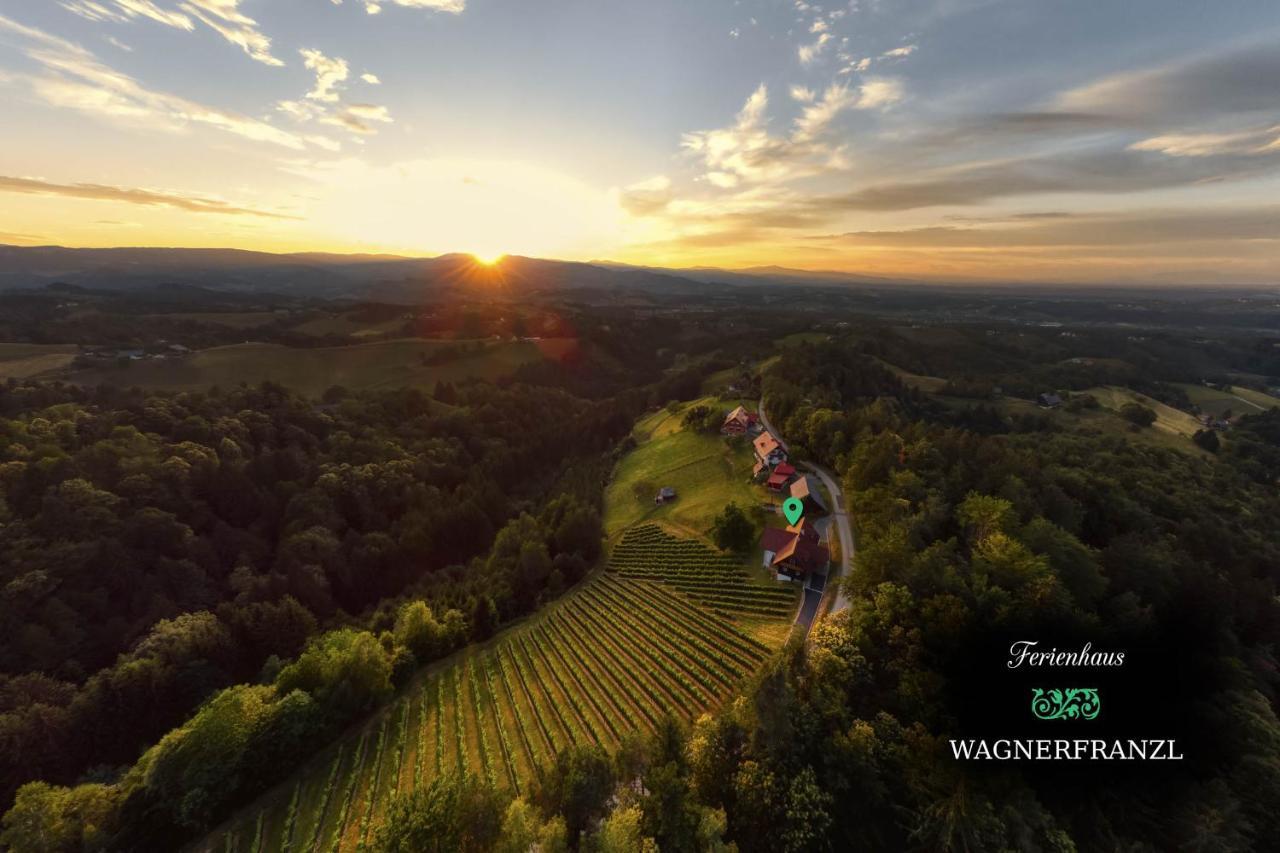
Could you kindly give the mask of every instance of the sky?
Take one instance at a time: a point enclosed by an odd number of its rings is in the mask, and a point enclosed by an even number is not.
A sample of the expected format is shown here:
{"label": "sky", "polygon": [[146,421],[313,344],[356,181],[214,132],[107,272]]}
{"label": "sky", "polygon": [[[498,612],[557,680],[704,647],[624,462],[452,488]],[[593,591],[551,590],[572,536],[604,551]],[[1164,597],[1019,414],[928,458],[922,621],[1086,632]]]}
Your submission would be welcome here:
{"label": "sky", "polygon": [[1280,4],[1272,0],[832,0],[4,0],[0,0],[0,242],[22,245],[231,247],[272,251],[513,254],[674,267],[768,265],[930,279],[1123,283],[1274,284],[1280,279]]}

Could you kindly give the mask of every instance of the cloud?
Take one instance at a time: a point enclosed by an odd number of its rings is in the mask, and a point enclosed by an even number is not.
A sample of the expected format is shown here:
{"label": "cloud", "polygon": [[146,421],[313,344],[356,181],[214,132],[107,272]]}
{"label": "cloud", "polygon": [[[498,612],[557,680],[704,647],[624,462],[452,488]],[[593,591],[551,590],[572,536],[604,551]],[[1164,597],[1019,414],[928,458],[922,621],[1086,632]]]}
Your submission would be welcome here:
{"label": "cloud", "polygon": [[227,41],[238,46],[248,55],[258,61],[271,66],[282,66],[283,62],[270,53],[271,39],[258,30],[256,21],[241,13],[238,8],[240,0],[187,0],[180,5],[184,11],[194,16],[223,36]]}
{"label": "cloud", "polygon": [[305,96],[310,99],[330,103],[339,101],[335,89],[347,80],[350,68],[344,59],[327,57],[318,50],[305,48],[298,51],[304,60],[305,67],[315,72],[316,78],[314,86]]}
{"label": "cloud", "polygon": [[93,22],[121,22],[127,20],[125,16],[117,11],[93,0],[70,0],[59,4],[64,8],[73,13]]}
{"label": "cloud", "polygon": [[[350,74],[348,63],[344,59],[328,57],[315,49],[301,49],[300,53],[304,60],[304,66],[315,73],[315,84],[302,100],[284,100],[277,102],[276,109],[298,122],[317,120],[322,124],[343,128],[362,137],[376,133],[375,123],[389,123],[393,121],[388,107],[366,103],[342,104],[339,93]],[[336,151],[337,143],[324,137],[307,137],[308,141],[322,140],[316,144]],[[376,75],[366,72],[360,76],[365,82],[380,83]]]}
{"label": "cloud", "polygon": [[825,90],[822,96],[804,109],[795,123],[794,140],[800,142],[811,142],[823,136],[830,128],[835,119],[844,111],[856,105],[860,105],[863,98],[854,96],[847,86],[833,84]]}
{"label": "cloud", "polygon": [[179,12],[167,11],[158,7],[152,0],[113,0],[115,6],[128,18],[143,17],[165,25],[189,31],[194,30],[194,24],[189,17]]}
{"label": "cloud", "polygon": [[1203,157],[1227,154],[1263,154],[1273,152],[1280,148],[1280,125],[1219,133],[1170,133],[1148,138],[1132,144],[1130,149],[1141,151],[1157,151],[1170,156],[1185,157]]}
{"label": "cloud", "polygon": [[797,85],[793,85],[790,89],[790,94],[793,99],[802,103],[808,103],[813,101],[815,97],[814,91],[808,87]]}
{"label": "cloud", "polygon": [[27,83],[36,97],[48,104],[114,119],[144,123],[149,127],[176,131],[187,130],[192,124],[212,127],[249,139],[296,149],[304,148],[304,142],[294,135],[261,121],[174,95],[146,88],[135,79],[101,62],[92,52],[74,43],[19,23],[0,15],[0,30],[14,34],[26,42],[24,53],[44,69],[45,75],[14,77]]}
{"label": "cloud", "polygon": [[857,107],[861,109],[871,109],[887,107],[901,101],[905,93],[905,88],[901,80],[896,78],[878,77],[867,77],[859,88],[859,96],[857,100]]}
{"label": "cloud", "polygon": [[1044,193],[1087,193],[1122,194],[1226,180],[1239,180],[1262,175],[1280,161],[1280,156],[1260,157],[1225,156],[1190,158],[1169,158],[1141,151],[1125,150],[1092,150],[1069,155],[1046,153],[998,161],[968,164],[941,170],[932,178],[892,181],[874,184],[841,196],[813,200],[815,205],[851,210],[878,211],[903,210],[938,206],[973,205],[994,199]]}
{"label": "cloud", "polygon": [[882,58],[904,58],[909,56],[917,50],[918,46],[915,44],[911,44],[889,50],[881,54]]}
{"label": "cloud", "polygon": [[137,18],[145,18],[163,25],[187,31],[194,30],[193,18],[202,22],[254,59],[268,65],[279,66],[284,64],[270,53],[271,40],[258,29],[256,21],[239,11],[240,0],[184,0],[171,9],[163,8],[153,0],[67,0],[61,4],[69,10],[89,20],[97,22],[125,22]]}
{"label": "cloud", "polygon": [[818,238],[848,246],[920,248],[1018,248],[1041,247],[1147,246],[1170,243],[1238,241],[1280,241],[1280,206],[1206,210],[1135,210],[1112,214],[1058,214],[1014,221],[995,228],[957,228],[950,225],[894,231],[857,231]]}
{"label": "cloud", "polygon": [[1112,75],[1064,93],[1057,98],[1055,105],[1058,109],[1160,119],[1177,118],[1188,119],[1277,110],[1276,80],[1280,78],[1280,53],[1272,43],[1243,46],[1158,67]]}
{"label": "cloud", "polygon": [[384,106],[369,104],[353,104],[339,109],[320,118],[321,123],[345,128],[350,131],[362,135],[372,135],[377,131],[369,122],[389,123],[393,121],[388,109]]}
{"label": "cloud", "polygon": [[366,83],[372,85],[379,85],[381,82],[380,78],[375,74],[368,72],[361,73],[361,79]]}
{"label": "cloud", "polygon": [[660,212],[666,208],[674,198],[670,179],[665,176],[657,176],[627,186],[618,192],[619,203],[627,212],[635,216],[649,216]]}
{"label": "cloud", "polygon": [[297,219],[292,216],[266,211],[234,206],[222,200],[141,189],[124,188],[95,184],[59,184],[31,178],[0,176],[0,192],[46,195],[103,201],[119,202],[147,206],[163,206],[191,212],[250,216],[277,219]]}
{"label": "cloud", "polygon": [[700,179],[711,186],[720,189],[738,189],[744,186],[765,183],[776,185],[800,178],[847,168],[846,154],[835,133],[836,120],[848,110],[878,106],[891,101],[874,80],[856,92],[845,84],[833,83],[819,95],[804,87],[792,87],[791,96],[805,105],[787,134],[771,133],[768,126],[768,89],[763,83],[748,97],[732,125],[723,128],[685,133],[682,139],[682,147],[699,159],[704,169]]}
{"label": "cloud", "polygon": [[[381,12],[381,3],[390,3],[402,7],[458,14],[462,13],[466,6],[466,0],[363,0],[367,13],[371,15]],[[341,5],[343,0],[331,0],[336,5]]]}
{"label": "cloud", "polygon": [[829,32],[821,32],[814,41],[808,44],[802,45],[798,48],[798,57],[800,62],[805,65],[811,64],[819,58],[833,37]]}

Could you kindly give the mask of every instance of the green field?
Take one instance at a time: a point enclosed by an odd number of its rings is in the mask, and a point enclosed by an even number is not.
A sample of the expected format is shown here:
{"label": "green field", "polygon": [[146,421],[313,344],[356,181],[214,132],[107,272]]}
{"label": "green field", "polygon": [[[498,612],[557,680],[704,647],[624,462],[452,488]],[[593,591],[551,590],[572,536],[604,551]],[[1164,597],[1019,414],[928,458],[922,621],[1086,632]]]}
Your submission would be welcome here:
{"label": "green field", "polygon": [[270,311],[248,311],[244,312],[185,312],[148,315],[157,319],[192,322],[234,329],[254,329],[282,319],[282,315]]}
{"label": "green field", "polygon": [[[1122,437],[1135,442],[1165,449],[1171,449],[1194,455],[1209,456],[1208,452],[1193,443],[1190,438],[1201,426],[1193,416],[1132,390],[1109,386],[1099,386],[1073,394],[1091,394],[1099,401],[1101,408],[1072,412],[1064,409],[1044,410],[1031,401],[1005,397],[993,403],[1005,415],[1017,414],[1047,416],[1062,428],[1069,431],[1082,431]],[[1120,407],[1130,402],[1137,402],[1156,411],[1157,421],[1150,427],[1134,430],[1131,424],[1119,414]]]}
{"label": "green field", "polygon": [[[697,405],[706,405],[727,412],[741,403],[754,411],[754,402],[704,398],[683,404],[675,413],[664,410],[651,414],[637,423],[633,433],[640,446],[620,462],[605,493],[605,524],[607,536],[612,539],[629,527],[643,521],[660,521],[693,535],[702,536],[708,532],[715,516],[730,502],[736,502],[745,510],[763,501],[763,494],[751,484],[752,453],[745,440],[732,449],[721,435],[701,434],[682,428],[681,420],[686,410]],[[679,497],[672,503],[656,507],[652,501],[657,489],[666,486],[675,488]]]}
{"label": "green field", "polygon": [[921,375],[911,373],[901,368],[877,358],[875,360],[899,378],[906,386],[928,393],[938,393],[946,384],[948,380],[938,377]]}
{"label": "green field", "polygon": [[828,332],[815,332],[804,332],[794,333],[781,338],[776,341],[777,346],[782,348],[793,347],[803,344],[813,344],[822,343],[830,340],[831,336]]}
{"label": "green field", "polygon": [[441,364],[423,364],[422,358],[453,342],[405,339],[360,345],[307,349],[260,343],[248,343],[201,350],[183,358],[135,362],[126,367],[107,366],[74,372],[67,377],[68,381],[89,386],[104,384],[178,391],[274,381],[306,395],[317,396],[331,386],[340,385],[352,389],[384,389],[413,386],[431,391],[439,380],[455,382],[470,378],[492,380],[512,373],[523,364],[561,354],[573,341],[507,342],[486,342],[481,350]]}
{"label": "green field", "polygon": [[[635,577],[633,555],[621,570],[606,572],[528,622],[507,631],[485,645],[466,650],[424,671],[389,707],[318,756],[292,777],[195,847],[202,851],[340,851],[362,850],[383,819],[392,796],[428,785],[438,774],[476,774],[504,790],[520,792],[547,767],[556,752],[570,744],[592,743],[614,750],[628,733],[653,730],[666,714],[688,721],[724,703],[775,650],[751,637],[734,622],[766,603],[718,597],[704,606],[672,584]],[[649,565],[665,574],[663,556],[655,553]],[[681,541],[671,537],[669,549],[681,550]],[[789,605],[777,618],[791,618]],[[670,572],[685,573],[684,563]]]}
{"label": "green field", "polygon": [[1254,414],[1280,405],[1280,400],[1267,394],[1235,385],[1228,390],[1221,390],[1197,384],[1181,384],[1178,386],[1186,391],[1190,400],[1204,412],[1219,416],[1230,410],[1234,415],[1247,414]]}
{"label": "green field", "polygon": [[15,343],[0,343],[0,380],[12,378],[23,379],[37,376],[49,372],[65,369],[70,365],[79,349],[74,345],[50,345]]}
{"label": "green field", "polygon": [[361,320],[351,314],[341,314],[337,315],[316,317],[291,329],[302,334],[316,336],[333,335],[357,338],[374,336],[394,332],[404,326],[406,322],[404,318],[398,317],[394,319],[374,322]]}

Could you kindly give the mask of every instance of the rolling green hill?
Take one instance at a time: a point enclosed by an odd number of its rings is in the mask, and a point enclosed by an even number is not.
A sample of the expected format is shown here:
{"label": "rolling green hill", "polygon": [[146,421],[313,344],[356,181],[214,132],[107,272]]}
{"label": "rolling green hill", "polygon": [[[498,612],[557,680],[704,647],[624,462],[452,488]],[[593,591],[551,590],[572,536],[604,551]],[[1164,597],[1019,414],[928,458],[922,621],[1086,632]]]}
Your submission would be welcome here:
{"label": "rolling green hill", "polygon": [[727,499],[758,500],[747,483],[749,451],[727,452],[722,437],[695,434],[681,427],[682,406],[676,413],[654,413],[635,426],[642,444],[619,463],[609,493],[625,497],[641,475],[691,472],[674,481],[691,496],[674,523],[668,513],[633,512],[639,501],[610,498],[607,513],[617,539],[607,566],[568,595],[482,645],[470,647],[423,670],[391,703],[194,847],[202,853],[346,852],[364,849],[385,816],[393,796],[424,787],[441,773],[476,774],[503,790],[522,793],[566,745],[591,743],[615,750],[629,733],[653,731],[665,715],[689,721],[727,702],[785,641],[796,606],[796,590],[758,576],[738,560],[695,538],[679,536],[650,520],[655,514],[680,527],[702,527]]}
{"label": "rolling green hill", "polygon": [[491,380],[508,375],[524,364],[546,357],[557,358],[575,344],[570,340],[547,340],[536,342],[471,342],[467,345],[479,348],[438,364],[423,363],[444,348],[468,343],[406,339],[358,345],[307,349],[260,343],[247,343],[201,350],[182,358],[134,362],[125,367],[107,366],[75,371],[66,380],[83,385],[107,384],[177,391],[273,381],[315,397],[334,384],[354,389],[377,389],[415,387],[430,391],[438,381],[455,382],[471,378]]}

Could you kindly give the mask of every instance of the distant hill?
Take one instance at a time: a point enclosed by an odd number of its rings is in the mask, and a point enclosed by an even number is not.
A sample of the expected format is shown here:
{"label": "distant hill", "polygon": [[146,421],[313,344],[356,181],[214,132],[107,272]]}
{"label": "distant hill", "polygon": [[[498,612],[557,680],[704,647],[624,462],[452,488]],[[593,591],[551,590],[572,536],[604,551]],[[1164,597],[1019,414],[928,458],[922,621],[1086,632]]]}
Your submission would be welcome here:
{"label": "distant hill", "polygon": [[702,282],[663,271],[510,256],[493,266],[483,265],[467,254],[449,254],[431,258],[413,258],[390,255],[345,255],[321,253],[278,254],[231,249],[139,248],[79,249],[54,246],[28,247],[0,245],[0,290],[41,288],[55,283],[90,289],[126,291],[176,285],[226,291],[334,298],[338,297],[415,302],[433,289],[479,285],[498,292],[514,290],[529,293],[584,289],[636,289],[676,294],[706,290]]}

